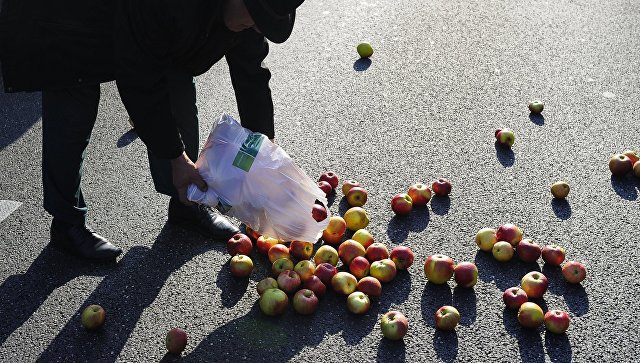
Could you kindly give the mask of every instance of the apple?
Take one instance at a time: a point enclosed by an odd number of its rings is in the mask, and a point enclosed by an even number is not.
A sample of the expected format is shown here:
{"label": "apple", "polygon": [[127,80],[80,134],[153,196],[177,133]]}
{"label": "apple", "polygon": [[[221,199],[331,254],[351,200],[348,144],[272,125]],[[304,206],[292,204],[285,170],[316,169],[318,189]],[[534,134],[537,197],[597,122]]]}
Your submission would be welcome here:
{"label": "apple", "polygon": [[549,245],[543,247],[541,252],[542,258],[546,264],[553,266],[560,266],[565,258],[565,250],[563,247],[555,245]]}
{"label": "apple", "polygon": [[289,246],[289,251],[290,255],[299,260],[308,260],[312,256],[313,252],[313,243],[305,241],[293,240]]}
{"label": "apple", "polygon": [[534,271],[528,273],[522,278],[521,283],[521,287],[525,292],[529,298],[541,298],[547,290],[548,284],[548,280],[545,275],[540,272]]}
{"label": "apple", "polygon": [[411,198],[413,206],[426,206],[430,199],[431,199],[432,193],[431,189],[427,185],[420,183],[415,183],[409,187],[407,194]]}
{"label": "apple", "polygon": [[333,276],[331,280],[331,285],[334,291],[340,294],[346,295],[350,294],[356,290],[357,283],[357,279],[351,274],[347,272],[340,271]]}
{"label": "apple", "polygon": [[445,305],[438,309],[435,314],[435,319],[436,327],[441,330],[450,331],[454,330],[460,321],[461,317],[459,311],[454,307]]}
{"label": "apple", "polygon": [[512,245],[508,242],[504,241],[499,241],[492,247],[492,253],[495,259],[501,262],[505,262],[511,260],[514,254],[514,249]]}
{"label": "apple", "polygon": [[248,235],[252,241],[256,242],[261,235],[260,233],[248,226],[245,227],[246,233],[246,235]]}
{"label": "apple", "polygon": [[494,244],[497,242],[496,230],[492,228],[481,228],[477,233],[475,237],[476,244],[477,244],[480,250],[487,252],[491,252]]}
{"label": "apple", "polygon": [[93,304],[86,307],[83,311],[81,315],[81,322],[85,329],[92,331],[98,329],[104,325],[106,317],[106,311],[101,306],[96,304]]}
{"label": "apple", "polygon": [[319,181],[326,181],[331,185],[332,189],[334,189],[338,186],[339,180],[338,176],[335,172],[331,171],[327,171],[323,173],[319,176]]}
{"label": "apple", "polygon": [[319,204],[314,204],[312,208],[311,213],[312,218],[318,222],[320,222],[326,219],[328,215],[328,213],[326,209],[323,205]]}
{"label": "apple", "polygon": [[519,308],[517,317],[520,324],[527,328],[536,328],[543,324],[544,320],[544,314],[542,309],[536,303],[530,302],[525,302]]}
{"label": "apple", "polygon": [[351,188],[356,187],[361,187],[360,183],[354,180],[348,180],[344,182],[341,188],[342,193],[346,196]]}
{"label": "apple", "polygon": [[227,252],[232,256],[238,255],[237,254],[249,256],[253,249],[253,245],[251,239],[246,235],[241,233],[237,233],[231,237],[227,242]]}
{"label": "apple", "polygon": [[432,182],[432,184],[431,188],[433,192],[434,193],[439,196],[446,196],[450,194],[452,189],[452,185],[450,181],[446,179],[442,178],[438,178],[438,179]]}
{"label": "apple", "polygon": [[355,291],[348,295],[347,300],[347,307],[350,312],[356,314],[362,314],[366,313],[369,309],[371,304],[369,297],[364,293],[360,291]]}
{"label": "apple", "polygon": [[252,271],[254,266],[253,262],[249,256],[243,255],[236,255],[231,258],[230,265],[230,271],[233,276],[238,277],[246,277],[250,275]]}
{"label": "apple", "polygon": [[499,227],[496,234],[498,241],[506,241],[510,243],[515,248],[522,239],[522,233],[521,229],[517,226],[511,223],[507,223]]}
{"label": "apple", "polygon": [[397,246],[392,249],[390,254],[390,258],[394,263],[398,270],[406,270],[413,264],[414,260],[414,254],[412,250],[408,247],[404,246]]}
{"label": "apple", "polygon": [[277,280],[271,277],[266,277],[257,284],[256,288],[259,295],[262,295],[267,289],[272,288],[278,288],[278,285]]}
{"label": "apple", "polygon": [[363,58],[367,58],[371,57],[373,53],[373,49],[371,45],[370,44],[366,42],[361,42],[357,47],[357,51],[360,57]]}
{"label": "apple", "polygon": [[454,268],[454,279],[459,286],[465,288],[470,288],[474,286],[477,282],[478,274],[478,270],[476,265],[470,262],[462,262],[457,264]]}
{"label": "apple", "polygon": [[506,289],[503,293],[502,297],[506,307],[510,309],[519,309],[522,304],[528,301],[528,297],[525,291],[517,287],[513,287]]}
{"label": "apple", "polygon": [[322,239],[327,243],[335,245],[339,244],[343,237],[347,228],[345,220],[339,216],[331,216],[328,225],[324,231],[323,230]]}
{"label": "apple", "polygon": [[259,305],[262,312],[267,315],[271,316],[275,316],[284,313],[288,306],[288,298],[287,294],[283,291],[276,288],[271,288],[273,289],[268,289],[260,296],[259,301]]}
{"label": "apple", "polygon": [[288,270],[293,270],[294,268],[294,264],[292,260],[288,258],[284,257],[275,261],[272,265],[271,272],[272,270],[272,275],[277,277],[281,272]]}
{"label": "apple", "polygon": [[303,282],[312,276],[313,276],[316,266],[314,262],[310,260],[301,260],[295,265],[294,270],[300,277]]}
{"label": "apple", "polygon": [[319,277],[314,275],[315,276],[312,276],[308,279],[303,281],[303,288],[306,289],[312,290],[316,296],[320,298],[324,295],[326,291],[326,287],[324,283],[321,281]]}
{"label": "apple", "polygon": [[169,353],[176,354],[181,354],[186,347],[187,343],[187,333],[183,330],[179,328],[173,328],[167,333],[165,341],[166,348]]}
{"label": "apple", "polygon": [[338,254],[340,259],[344,265],[349,265],[355,257],[365,256],[366,251],[362,244],[351,239],[348,239],[341,244],[338,248]]}
{"label": "apple", "polygon": [[637,152],[639,151],[631,150],[625,150],[622,154],[628,157],[631,161],[632,165],[633,165],[640,160],[640,154]]}
{"label": "apple", "polygon": [[532,114],[539,114],[543,111],[544,107],[544,103],[542,101],[538,100],[534,100],[529,103],[528,108]]}
{"label": "apple", "polygon": [[362,256],[358,256],[353,259],[349,265],[349,270],[356,278],[361,279],[369,275],[370,267],[370,263],[366,258]]}
{"label": "apple", "polygon": [[318,298],[312,290],[308,289],[301,289],[294,294],[292,303],[294,310],[298,313],[302,315],[309,315],[315,312],[319,304]]}
{"label": "apple", "polygon": [[259,253],[264,255],[268,255],[268,252],[271,247],[280,243],[282,242],[279,239],[271,237],[268,237],[264,235],[262,235],[257,239],[256,243],[257,249]]}
{"label": "apple", "polygon": [[504,128],[502,129],[497,129],[495,135],[497,140],[501,145],[509,147],[512,147],[515,141],[515,136],[514,131],[508,128]]}
{"label": "apple", "polygon": [[371,262],[379,261],[380,260],[389,258],[389,253],[387,247],[383,243],[375,242],[370,245],[370,246],[366,248],[366,252],[365,255],[367,259]]}
{"label": "apple", "polygon": [[295,271],[289,270],[285,270],[280,273],[277,278],[278,286],[281,290],[288,294],[294,293],[300,286],[302,282],[299,276]]}
{"label": "apple", "polygon": [[329,245],[322,245],[316,252],[314,256],[314,262],[318,265],[325,263],[329,263],[334,266],[338,266],[337,265],[339,258],[338,251],[333,247]]}
{"label": "apple", "polygon": [[366,228],[369,223],[369,217],[365,210],[361,207],[352,207],[346,211],[344,215],[344,220],[346,224],[346,228],[352,231],[356,231],[360,229]]}
{"label": "apple", "polygon": [[380,323],[381,330],[384,337],[391,340],[399,340],[403,338],[406,334],[408,330],[409,323],[407,318],[401,313],[397,311],[389,311],[382,316]]}
{"label": "apple", "polygon": [[349,205],[353,207],[362,207],[366,202],[368,197],[368,193],[364,188],[360,187],[352,187],[349,191],[345,197]]}
{"label": "apple", "polygon": [[557,334],[561,334],[565,333],[568,329],[570,324],[570,319],[567,313],[563,311],[559,310],[549,310],[544,316],[544,323],[546,328],[549,332]]}
{"label": "apple", "polygon": [[331,185],[331,184],[326,181],[318,181],[317,184],[320,189],[324,192],[326,197],[329,197],[333,189]]}
{"label": "apple", "polygon": [[290,255],[289,248],[283,244],[278,243],[273,246],[269,249],[267,254],[268,256],[269,261],[272,263],[281,258],[290,258]]}
{"label": "apple", "polygon": [[374,244],[374,239],[370,232],[365,229],[359,229],[352,235],[351,239],[352,239],[362,244],[365,249],[369,247],[373,242]]}
{"label": "apple", "polygon": [[407,215],[411,212],[413,203],[411,198],[408,194],[404,193],[400,193],[393,196],[391,200],[391,208],[394,213],[398,216],[403,216]]}
{"label": "apple", "polygon": [[563,181],[557,181],[551,185],[550,191],[555,198],[562,199],[566,198],[569,194],[570,188],[567,182]]}
{"label": "apple", "polygon": [[633,165],[633,171],[635,175],[635,176],[640,178],[640,160]]}
{"label": "apple", "polygon": [[337,269],[334,265],[327,263],[319,263],[314,271],[314,275],[318,277],[325,286],[331,286],[331,281],[333,276],[337,274]]}
{"label": "apple", "polygon": [[445,255],[440,254],[436,254],[428,257],[425,261],[424,267],[424,271],[425,275],[429,282],[436,284],[445,284],[453,276],[454,272],[454,261],[449,257]]}
{"label": "apple", "polygon": [[570,283],[575,284],[582,282],[585,278],[587,273],[586,268],[582,263],[575,261],[568,261],[563,265],[562,269],[562,273],[566,281]]}
{"label": "apple", "polygon": [[362,292],[372,297],[379,297],[382,292],[382,286],[380,281],[376,278],[372,276],[366,276],[358,281],[357,290]]}
{"label": "apple", "polygon": [[523,262],[530,263],[536,262],[541,255],[542,251],[541,247],[534,241],[530,239],[522,239],[518,244],[516,248],[516,253],[517,251],[518,256]]}
{"label": "apple", "polygon": [[370,268],[370,275],[378,280],[383,283],[392,281],[395,277],[397,273],[397,270],[394,262],[390,259],[384,259],[372,262]]}
{"label": "apple", "polygon": [[614,154],[609,160],[608,166],[612,174],[616,176],[623,176],[631,170],[633,166],[629,157],[623,154]]}

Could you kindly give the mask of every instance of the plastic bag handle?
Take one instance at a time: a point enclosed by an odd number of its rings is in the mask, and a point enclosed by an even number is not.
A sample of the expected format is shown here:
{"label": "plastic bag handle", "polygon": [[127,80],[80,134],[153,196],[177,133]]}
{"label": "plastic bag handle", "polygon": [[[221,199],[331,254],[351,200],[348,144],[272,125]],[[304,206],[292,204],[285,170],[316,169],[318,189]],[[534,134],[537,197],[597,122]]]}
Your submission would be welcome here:
{"label": "plastic bag handle", "polygon": [[213,207],[215,207],[219,202],[218,195],[211,189],[213,188],[208,188],[206,192],[202,192],[195,184],[189,184],[187,191],[187,199],[194,202],[207,205]]}

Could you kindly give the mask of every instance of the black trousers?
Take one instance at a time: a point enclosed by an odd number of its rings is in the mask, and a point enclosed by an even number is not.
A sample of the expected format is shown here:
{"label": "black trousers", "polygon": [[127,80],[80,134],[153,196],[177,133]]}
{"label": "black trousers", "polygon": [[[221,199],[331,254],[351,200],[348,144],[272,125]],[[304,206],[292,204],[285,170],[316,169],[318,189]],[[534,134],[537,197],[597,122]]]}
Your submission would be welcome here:
{"label": "black trousers", "polygon": [[[42,173],[45,210],[58,220],[72,224],[85,224],[87,209],[81,187],[81,182],[85,152],[96,120],[100,95],[100,84],[95,84],[59,90],[47,90],[42,92],[43,144],[42,154]],[[187,154],[192,161],[197,159],[199,144],[199,133],[195,89],[192,76],[170,75],[169,80],[171,110],[183,140]],[[149,153],[149,163],[155,188],[158,192],[171,196],[177,196],[172,180],[170,160],[160,159]]]}

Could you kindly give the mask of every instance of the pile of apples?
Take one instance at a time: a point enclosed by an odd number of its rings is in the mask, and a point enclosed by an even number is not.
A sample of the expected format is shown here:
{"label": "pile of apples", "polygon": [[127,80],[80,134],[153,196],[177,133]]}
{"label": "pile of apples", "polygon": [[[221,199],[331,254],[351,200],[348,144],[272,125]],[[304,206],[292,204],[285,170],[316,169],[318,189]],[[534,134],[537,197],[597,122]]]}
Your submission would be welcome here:
{"label": "pile of apples", "polygon": [[391,200],[391,210],[398,216],[404,216],[409,214],[412,210],[414,206],[418,207],[427,205],[433,194],[440,196],[446,196],[450,194],[452,189],[452,185],[450,181],[444,178],[438,178],[431,183],[431,188],[423,183],[416,183],[410,186],[406,193],[399,193],[393,196]]}
{"label": "pile of apples", "polygon": [[640,155],[638,151],[632,150],[626,150],[622,153],[613,155],[609,160],[608,165],[610,170],[613,175],[618,176],[624,176],[631,171],[638,177],[640,178]]}

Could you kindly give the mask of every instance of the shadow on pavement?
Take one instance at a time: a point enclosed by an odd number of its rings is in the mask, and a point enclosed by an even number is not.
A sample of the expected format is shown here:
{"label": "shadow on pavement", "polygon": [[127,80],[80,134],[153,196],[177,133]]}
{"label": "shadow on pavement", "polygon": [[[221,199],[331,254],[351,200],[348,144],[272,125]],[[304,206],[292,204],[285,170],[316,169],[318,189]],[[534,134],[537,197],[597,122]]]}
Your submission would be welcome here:
{"label": "shadow on pavement", "polygon": [[138,138],[138,136],[134,128],[125,133],[117,140],[117,144],[116,144],[118,148],[122,148],[128,146]]}
{"label": "shadow on pavement", "polygon": [[545,343],[546,351],[551,361],[555,363],[568,363],[572,362],[572,350],[571,345],[568,338],[566,334],[556,334],[546,331],[545,334]]}
{"label": "shadow on pavement", "polygon": [[460,325],[465,326],[470,326],[476,321],[477,313],[477,302],[475,290],[472,288],[464,288],[457,286],[453,290],[452,300],[452,304],[460,313],[461,317],[460,321]]}
{"label": "shadow on pavement", "polygon": [[[544,328],[540,327],[536,329],[528,329],[521,326],[517,319],[517,311],[505,308],[503,311],[503,321],[506,331],[518,341],[520,356],[520,361],[524,362],[543,363],[545,362],[545,353],[540,334]],[[510,361],[516,361],[515,358]]]}
{"label": "shadow on pavement", "polygon": [[541,114],[536,114],[530,113],[529,116],[530,121],[539,126],[543,126],[545,121],[545,119],[543,115]]}
{"label": "shadow on pavement", "polygon": [[554,213],[558,218],[562,220],[566,220],[571,217],[572,211],[570,203],[566,199],[552,198],[551,205]]}
{"label": "shadow on pavement", "polygon": [[415,208],[408,215],[402,216],[393,216],[389,223],[386,230],[388,238],[395,244],[401,244],[408,238],[409,231],[420,232],[424,230],[428,226],[430,219],[430,213],[428,207],[421,207]]}
{"label": "shadow on pavement", "polygon": [[458,351],[458,338],[456,330],[448,332],[436,329],[433,340],[433,346],[435,351],[438,356],[442,361],[447,363],[454,362],[456,359]]}
{"label": "shadow on pavement", "polygon": [[40,92],[26,93],[22,92],[18,93],[4,93],[2,86],[2,78],[0,74],[0,151],[17,140],[41,118],[41,96]]}
{"label": "shadow on pavement", "polygon": [[581,284],[572,284],[567,282],[562,275],[561,268],[557,266],[550,266],[545,264],[541,272],[546,276],[549,281],[549,286],[548,290],[557,295],[563,296],[566,304],[571,312],[577,316],[585,315],[589,310],[589,300],[586,292],[584,288]]}
{"label": "shadow on pavement", "polygon": [[515,155],[511,148],[504,146],[497,141],[494,144],[496,152],[496,156],[499,162],[505,167],[512,167],[515,162]]}
{"label": "shadow on pavement", "polygon": [[451,201],[450,197],[448,196],[443,196],[435,195],[431,200],[431,208],[434,213],[438,215],[444,215],[448,213],[450,209]]}
{"label": "shadow on pavement", "polygon": [[404,340],[393,341],[385,338],[382,338],[378,347],[377,357],[376,362],[406,362],[406,348]]}
{"label": "shadow on pavement", "polygon": [[640,190],[640,179],[637,178],[630,173],[626,176],[621,177],[612,175],[611,178],[611,184],[614,191],[622,198],[630,201],[634,201],[638,199],[638,190]]}
{"label": "shadow on pavement", "polygon": [[525,263],[517,258],[516,254],[510,261],[504,262],[497,261],[490,252],[478,251],[474,260],[479,272],[479,278],[485,282],[494,282],[501,292],[511,287],[518,286],[523,276],[529,272],[534,271],[540,271],[540,266],[536,263]]}
{"label": "shadow on pavement", "polygon": [[356,71],[360,72],[365,71],[371,66],[372,62],[370,59],[366,58],[360,58],[354,62],[353,69]]}

